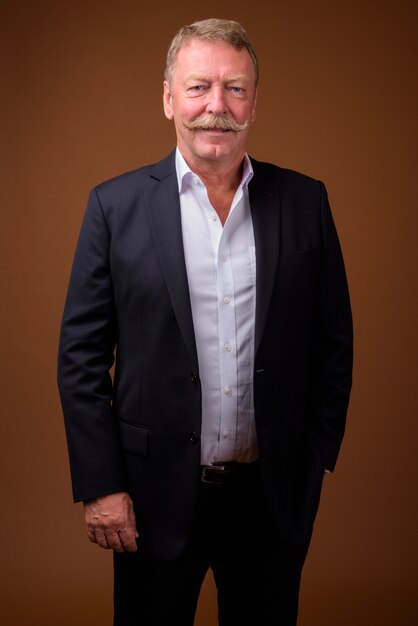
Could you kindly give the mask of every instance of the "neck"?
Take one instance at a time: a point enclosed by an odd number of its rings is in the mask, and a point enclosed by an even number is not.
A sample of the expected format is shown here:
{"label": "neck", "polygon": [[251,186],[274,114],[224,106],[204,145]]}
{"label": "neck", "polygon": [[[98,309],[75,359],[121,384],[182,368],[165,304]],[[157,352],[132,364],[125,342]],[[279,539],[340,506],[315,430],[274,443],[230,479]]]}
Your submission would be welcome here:
{"label": "neck", "polygon": [[223,192],[236,191],[241,181],[242,177],[244,154],[243,154],[232,163],[213,160],[213,161],[202,160],[200,163],[195,160],[191,161],[187,157],[183,155],[186,162],[192,171],[201,178],[207,189],[216,189]]}

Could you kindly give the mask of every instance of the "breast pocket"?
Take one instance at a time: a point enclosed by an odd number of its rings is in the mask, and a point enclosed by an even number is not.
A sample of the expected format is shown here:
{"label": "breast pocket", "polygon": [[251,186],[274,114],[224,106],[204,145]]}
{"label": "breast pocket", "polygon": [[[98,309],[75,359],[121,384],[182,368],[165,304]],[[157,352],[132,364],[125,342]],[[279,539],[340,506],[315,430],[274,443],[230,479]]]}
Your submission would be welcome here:
{"label": "breast pocket", "polygon": [[301,250],[280,254],[279,261],[277,279],[277,293],[278,302],[282,314],[287,314],[290,318],[285,322],[295,327],[297,319],[301,324],[301,317],[304,317],[305,322],[309,322],[308,318],[316,292],[320,257],[320,252],[319,248],[313,248],[311,249]]}
{"label": "breast pocket", "polygon": [[312,264],[315,265],[319,260],[319,248],[309,248],[311,249],[293,251],[291,252],[286,252],[279,255],[279,269],[284,270],[295,267],[300,266]]}

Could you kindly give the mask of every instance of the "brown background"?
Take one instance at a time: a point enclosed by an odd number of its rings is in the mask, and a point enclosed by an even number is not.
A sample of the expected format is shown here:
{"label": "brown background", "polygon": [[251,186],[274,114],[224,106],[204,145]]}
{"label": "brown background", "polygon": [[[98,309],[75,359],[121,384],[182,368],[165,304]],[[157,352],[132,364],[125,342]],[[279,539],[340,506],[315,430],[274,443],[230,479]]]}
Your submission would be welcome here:
{"label": "brown background", "polygon": [[[2,339],[1,450],[1,578],[0,622],[6,626],[106,626],[111,624],[111,556],[85,540],[81,507],[72,504],[63,426],[55,380],[58,331],[73,251],[89,189],[108,177],[159,159],[174,146],[173,129],[161,111],[161,82],[167,44],[180,25],[212,16],[239,19],[247,29],[258,53],[262,70],[257,120],[252,131],[250,154],[325,180],[344,251],[351,290],[356,333],[354,385],[347,432],[336,473],[327,478],[301,591],[300,626],[413,626],[418,623],[416,584],[418,579],[417,528],[417,290],[416,257],[417,217],[417,2],[338,2],[331,0],[228,2],[213,1],[209,12],[189,0],[165,5],[140,1],[94,2],[75,0],[68,2],[9,3],[1,12],[2,147],[4,159],[0,165]],[[214,626],[216,613],[213,580],[208,575],[200,601],[197,626]]]}

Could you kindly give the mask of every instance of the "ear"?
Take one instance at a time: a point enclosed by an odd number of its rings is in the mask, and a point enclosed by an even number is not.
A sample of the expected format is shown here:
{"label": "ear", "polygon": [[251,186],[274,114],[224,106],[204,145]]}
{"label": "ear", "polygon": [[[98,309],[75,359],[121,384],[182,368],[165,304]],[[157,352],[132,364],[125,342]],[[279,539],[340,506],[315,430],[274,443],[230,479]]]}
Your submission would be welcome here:
{"label": "ear", "polygon": [[256,109],[257,97],[258,93],[257,88],[255,91],[253,104],[251,116],[251,122],[254,122],[256,118]]}
{"label": "ear", "polygon": [[165,80],[163,84],[163,102],[164,112],[167,119],[172,120],[174,116],[172,106],[172,96],[170,88],[169,83]]}

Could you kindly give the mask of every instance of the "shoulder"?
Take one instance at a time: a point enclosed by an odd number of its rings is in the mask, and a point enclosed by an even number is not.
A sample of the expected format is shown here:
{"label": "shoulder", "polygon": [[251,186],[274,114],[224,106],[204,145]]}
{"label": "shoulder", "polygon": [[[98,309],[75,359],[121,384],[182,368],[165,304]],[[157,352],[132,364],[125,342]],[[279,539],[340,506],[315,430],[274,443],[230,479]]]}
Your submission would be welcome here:
{"label": "shoulder", "polygon": [[255,175],[266,180],[275,181],[280,184],[299,187],[316,187],[322,182],[306,174],[277,165],[274,163],[269,163],[265,161],[259,161],[250,156]]}
{"label": "shoulder", "polygon": [[317,204],[326,195],[326,191],[324,183],[317,179],[297,171],[278,166],[274,164],[256,160],[251,158],[254,174],[253,180],[255,189],[268,191],[281,198],[282,203],[288,200],[291,202],[301,202],[304,204]]}
{"label": "shoulder", "polygon": [[109,200],[113,199],[117,199],[118,201],[136,196],[150,185],[156,180],[160,180],[175,173],[174,151],[165,158],[158,162],[150,164],[144,166],[118,175],[100,183],[94,187],[94,192],[101,198]]}

